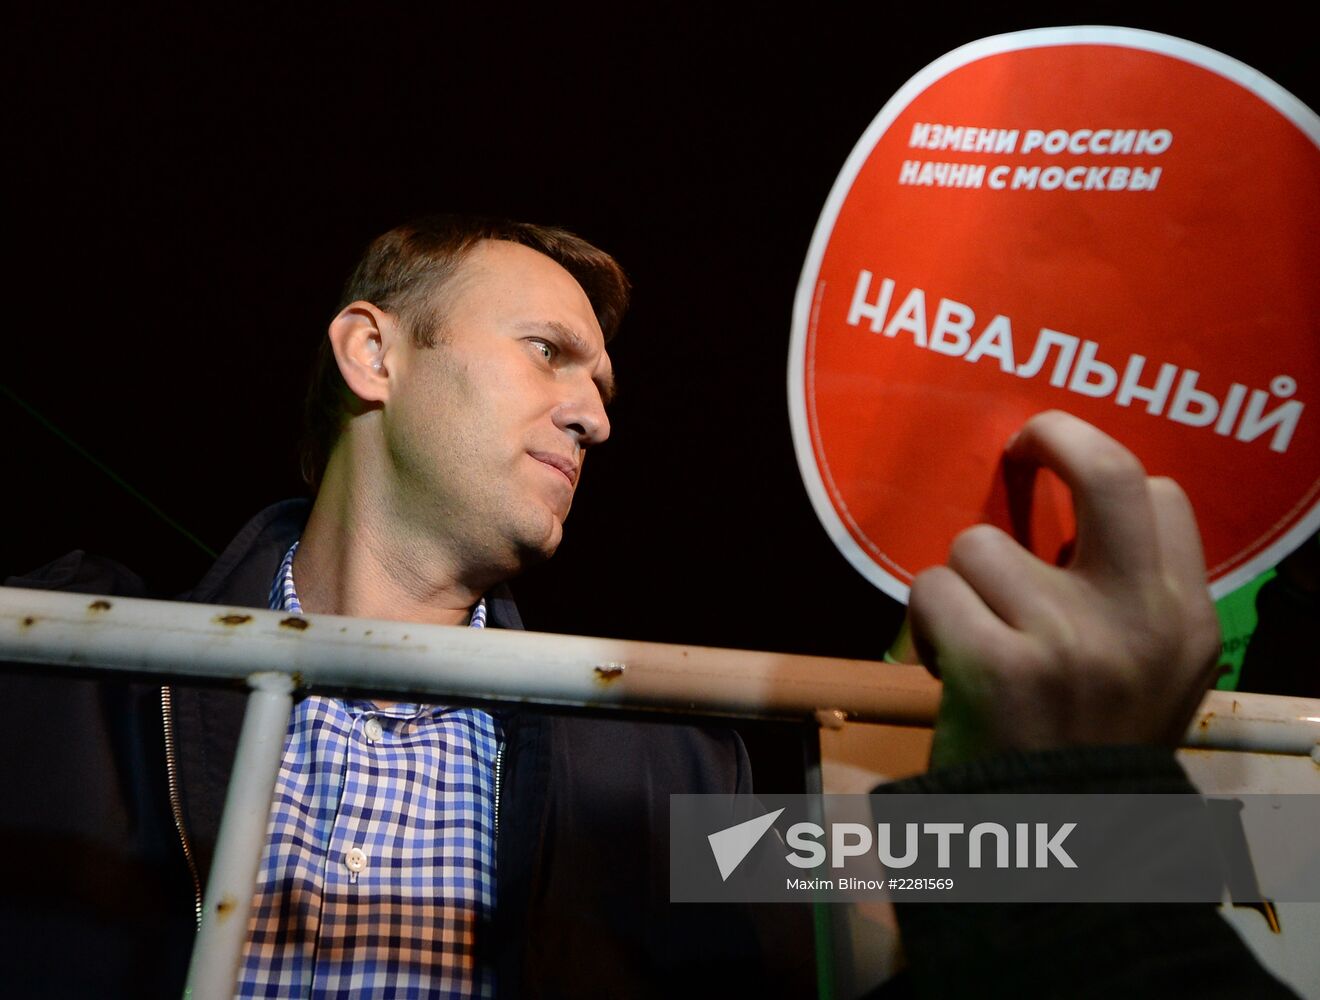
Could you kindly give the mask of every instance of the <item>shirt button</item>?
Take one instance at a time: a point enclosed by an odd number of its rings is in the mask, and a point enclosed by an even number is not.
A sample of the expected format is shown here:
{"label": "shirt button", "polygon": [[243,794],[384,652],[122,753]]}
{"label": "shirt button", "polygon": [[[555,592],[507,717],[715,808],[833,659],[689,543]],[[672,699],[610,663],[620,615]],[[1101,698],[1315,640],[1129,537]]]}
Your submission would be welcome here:
{"label": "shirt button", "polygon": [[377,718],[373,717],[366,721],[364,729],[366,737],[369,742],[377,742],[381,740],[383,735],[383,727]]}
{"label": "shirt button", "polygon": [[365,852],[359,848],[355,847],[346,852],[345,863],[349,870],[355,873],[359,873],[364,870],[367,865],[367,856]]}

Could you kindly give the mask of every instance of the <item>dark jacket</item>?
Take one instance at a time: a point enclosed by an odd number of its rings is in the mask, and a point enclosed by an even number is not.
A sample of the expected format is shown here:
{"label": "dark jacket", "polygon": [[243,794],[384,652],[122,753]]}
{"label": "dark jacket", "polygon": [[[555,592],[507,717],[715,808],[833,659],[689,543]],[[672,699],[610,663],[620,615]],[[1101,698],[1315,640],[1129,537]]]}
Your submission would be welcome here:
{"label": "dark jacket", "polygon": [[[1002,903],[954,904],[896,902],[895,909],[902,935],[906,965],[901,973],[868,996],[867,1000],[960,997],[1017,997],[1106,1000],[1143,1000],[1167,997],[1228,998],[1295,998],[1295,994],[1263,967],[1211,903]],[[1196,791],[1169,749],[1150,746],[1079,746],[1029,752],[1011,751],[945,768],[874,789],[879,794],[1089,793],[1102,794],[1192,794]]]}
{"label": "dark jacket", "polygon": [[[480,939],[498,973],[501,996],[673,996],[753,989],[774,996],[802,995],[812,983],[810,923],[800,908],[774,908],[771,933],[780,936],[774,954],[766,955],[764,911],[668,903],[668,795],[751,791],[749,762],[738,735],[726,729],[513,710],[499,712],[506,738],[497,849],[497,914]],[[169,792],[161,688],[144,683],[56,678],[28,672],[5,679],[12,714],[6,757],[18,783],[0,824],[0,843],[10,871],[0,879],[0,924],[7,946],[0,954],[0,979],[9,995],[180,996],[195,928],[196,891],[182,843],[187,839],[203,884],[209,868],[244,706],[244,691],[218,687],[173,687],[169,698],[178,794]],[[280,559],[306,523],[307,502],[287,501],[267,509],[248,523],[184,601],[263,608]],[[118,564],[76,552],[9,585],[123,596],[146,596],[142,581]],[[519,629],[522,623],[506,589],[488,595],[491,625]],[[798,956],[783,955],[785,941],[797,941]]]}

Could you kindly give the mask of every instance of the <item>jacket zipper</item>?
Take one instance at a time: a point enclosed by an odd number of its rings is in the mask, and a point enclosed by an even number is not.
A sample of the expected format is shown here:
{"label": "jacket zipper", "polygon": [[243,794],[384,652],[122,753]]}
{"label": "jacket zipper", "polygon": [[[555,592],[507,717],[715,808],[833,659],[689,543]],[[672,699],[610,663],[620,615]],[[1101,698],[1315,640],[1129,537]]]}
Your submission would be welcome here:
{"label": "jacket zipper", "polygon": [[172,689],[168,686],[161,686],[161,705],[163,722],[168,790],[170,805],[174,823],[193,884],[196,930],[201,931],[203,908],[201,883],[192,847],[184,824],[177,771],[172,713]]}
{"label": "jacket zipper", "polygon": [[502,741],[498,744],[494,767],[494,792],[493,833],[495,842],[498,843],[502,763],[505,749],[506,742]]}

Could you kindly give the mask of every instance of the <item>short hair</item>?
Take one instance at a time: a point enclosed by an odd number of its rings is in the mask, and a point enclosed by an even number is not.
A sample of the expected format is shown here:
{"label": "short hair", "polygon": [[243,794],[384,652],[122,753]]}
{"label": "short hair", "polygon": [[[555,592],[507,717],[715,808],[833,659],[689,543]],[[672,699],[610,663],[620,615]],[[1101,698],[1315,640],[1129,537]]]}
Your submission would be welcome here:
{"label": "short hair", "polygon": [[[629,302],[630,284],[620,265],[609,255],[567,230],[485,217],[441,214],[426,216],[395,227],[370,242],[345,284],[337,311],[356,301],[366,301],[396,316],[418,347],[434,347],[444,327],[447,302],[444,294],[465,258],[484,240],[508,241],[536,250],[562,266],[584,290],[608,343],[617,331]],[[304,434],[300,454],[301,475],[315,492],[350,411],[352,396],[340,373],[328,338],[322,338],[314,364],[306,401]]]}

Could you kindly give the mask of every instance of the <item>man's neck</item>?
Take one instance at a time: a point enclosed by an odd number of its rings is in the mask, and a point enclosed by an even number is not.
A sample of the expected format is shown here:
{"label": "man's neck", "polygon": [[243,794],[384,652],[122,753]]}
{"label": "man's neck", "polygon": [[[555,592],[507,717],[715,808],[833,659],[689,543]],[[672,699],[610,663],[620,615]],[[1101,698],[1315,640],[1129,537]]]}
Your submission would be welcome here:
{"label": "man's neck", "polygon": [[[370,505],[355,499],[354,492],[331,483],[322,485],[294,556],[293,578],[303,612],[460,626],[469,621],[472,608],[482,596],[479,589],[460,581],[443,552],[382,529],[382,524],[395,521],[389,517],[373,517]],[[375,698],[378,709],[391,709],[399,703]]]}
{"label": "man's neck", "polygon": [[406,523],[385,511],[378,498],[368,497],[354,488],[332,465],[315,501],[294,560],[294,579],[303,609],[308,612],[437,624],[462,624],[468,621],[471,610],[489,585],[461,572],[453,555],[434,539],[411,537]]}

